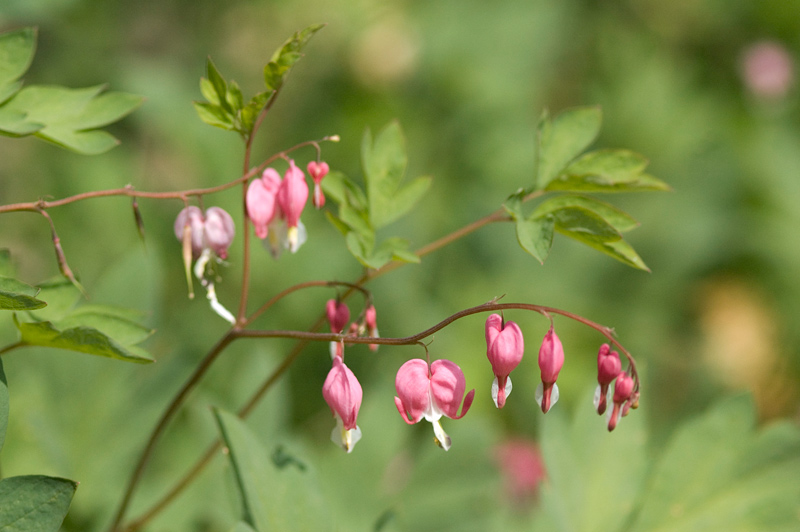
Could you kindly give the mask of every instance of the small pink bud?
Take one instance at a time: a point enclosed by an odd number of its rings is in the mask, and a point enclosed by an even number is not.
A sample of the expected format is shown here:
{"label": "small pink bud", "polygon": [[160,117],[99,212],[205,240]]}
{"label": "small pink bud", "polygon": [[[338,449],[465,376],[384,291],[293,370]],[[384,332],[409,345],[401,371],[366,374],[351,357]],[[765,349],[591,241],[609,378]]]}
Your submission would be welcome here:
{"label": "small pink bud", "polygon": [[235,233],[235,226],[232,218],[224,209],[217,207],[211,207],[206,210],[204,228],[204,245],[214,251],[216,255],[223,259],[227,258],[227,250],[233,240]]}
{"label": "small pink bud", "polygon": [[485,326],[485,335],[487,346],[487,356],[491,364],[495,377],[492,388],[492,396],[497,408],[502,408],[506,402],[506,398],[512,389],[510,375],[511,371],[516,368],[523,356],[524,350],[524,340],[519,326],[513,322],[505,322],[499,314],[492,314],[487,319]]}
{"label": "small pink bud", "polygon": [[[435,360],[429,368],[428,363],[421,359],[412,359],[402,365],[396,376],[396,391],[395,404],[404,421],[409,424],[418,423],[423,417],[433,424],[437,444],[447,451],[450,447],[452,441],[442,428],[439,420],[443,416],[453,419],[459,419],[467,413],[474,398],[474,389],[464,397],[466,386],[465,378],[459,366],[449,360]],[[460,416],[458,410],[464,400]]]}
{"label": "small pink bud", "polygon": [[331,330],[334,334],[340,334],[348,324],[350,317],[350,311],[346,304],[333,299],[331,299],[326,304],[326,311],[327,317]]}
{"label": "small pink bud", "polygon": [[357,418],[362,400],[362,388],[352,371],[345,365],[339,357],[334,357],[332,368],[328,374],[322,389],[323,396],[332,413],[337,420],[337,425],[333,430],[331,439],[349,453],[360,438],[362,433],[357,425]]}
{"label": "small pink bud", "polygon": [[[377,325],[376,309],[372,304],[365,310],[365,320],[368,331],[369,337],[378,338],[380,337]],[[378,344],[369,344],[369,348],[373,351],[377,351],[379,346]]]}
{"label": "small pink bud", "polygon": [[556,384],[556,380],[564,362],[564,355],[562,343],[556,334],[552,325],[546,334],[539,351],[538,362],[540,369],[542,382],[537,389],[536,394],[536,399],[545,414],[558,401],[558,388]]}
{"label": "small pink bud", "polygon": [[255,179],[251,182],[246,195],[246,202],[247,212],[254,225],[256,234],[258,238],[263,239],[268,236],[269,229],[269,225],[276,216],[278,210],[276,202],[277,193],[280,187],[281,179],[277,171],[272,168],[268,168],[263,171],[261,179]]}
{"label": "small pink bud", "polygon": [[323,162],[318,163],[315,161],[308,162],[307,169],[314,183],[313,204],[316,209],[321,209],[325,203],[325,197],[321,188],[320,184],[322,180],[329,171],[329,167],[327,163]]}
{"label": "small pink bud", "polygon": [[611,351],[609,344],[603,344],[598,353],[598,389],[595,395],[595,407],[598,413],[602,415],[606,411],[607,401],[606,397],[608,393],[609,386],[621,371],[621,364],[619,354],[615,351]]}
{"label": "small pink bud", "polygon": [[626,372],[620,372],[616,379],[613,397],[614,406],[608,421],[608,430],[611,431],[615,428],[621,416],[621,409],[624,403],[630,398],[633,391],[634,383],[633,378],[629,376]]}

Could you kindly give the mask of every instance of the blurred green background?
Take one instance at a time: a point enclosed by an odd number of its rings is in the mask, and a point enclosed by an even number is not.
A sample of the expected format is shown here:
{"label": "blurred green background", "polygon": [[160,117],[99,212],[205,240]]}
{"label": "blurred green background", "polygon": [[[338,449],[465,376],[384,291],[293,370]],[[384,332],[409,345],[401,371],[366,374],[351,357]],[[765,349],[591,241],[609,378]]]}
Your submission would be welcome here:
{"label": "blurred green background", "polygon": [[[623,344],[638,358],[644,380],[640,412],[651,449],[658,450],[681,423],[723,396],[745,389],[753,394],[761,421],[783,416],[798,421],[800,362],[800,249],[796,234],[800,213],[800,115],[793,66],[800,44],[800,1],[511,0],[489,4],[473,0],[382,2],[374,0],[215,1],[209,0],[2,0],[0,30],[38,25],[39,49],[25,82],[80,87],[101,83],[146,97],[144,106],[110,129],[123,143],[104,156],[82,157],[31,139],[0,138],[0,204],[133,184],[138,190],[176,190],[223,183],[241,175],[242,146],[236,135],[203,125],[193,110],[207,55],[249,95],[261,89],[263,64],[290,34],[315,22],[329,23],[310,43],[255,141],[254,161],[301,141],[339,133],[341,143],[323,145],[323,157],[334,168],[358,179],[360,137],[397,117],[407,134],[410,176],[432,175],[434,186],[412,214],[388,229],[419,247],[496,209],[511,192],[533,182],[535,124],[542,109],[599,104],[605,124],[595,147],[629,148],[651,158],[650,172],[670,184],[675,191],[604,198],[626,209],[643,224],[628,238],[654,273],[642,273],[559,236],[544,267],[518,248],[511,224],[496,224],[372,283],[382,335],[409,336],[459,310],[505,294],[504,302],[528,302],[564,308],[615,328]],[[140,200],[147,236],[146,246],[138,238],[127,199],[89,200],[50,211],[68,258],[95,302],[140,308],[157,332],[146,345],[159,362],[140,367],[66,352],[27,349],[3,357],[11,394],[11,421],[2,459],[3,475],[38,473],[69,477],[81,482],[63,530],[94,530],[106,526],[132,466],[158,414],[226,326],[201,299],[187,299],[178,244],[171,229],[181,203]],[[491,403],[482,317],[465,318],[435,336],[430,355],[458,362],[477,394],[473,412],[459,422],[444,422],[455,443],[447,455],[430,444],[430,426],[405,427],[392,404],[394,373],[404,360],[424,354],[416,348],[349,348],[348,363],[364,386],[361,444],[347,457],[327,440],[332,423],[320,392],[329,364],[327,345],[311,346],[255,412],[249,423],[267,442],[289,442],[314,465],[342,529],[370,529],[377,522],[414,530],[483,530],[494,518],[504,479],[493,457],[494,445],[511,438],[538,438],[542,419],[532,396],[538,380],[535,351],[549,324],[543,318],[520,312],[505,315],[522,325],[529,354],[514,374],[514,393],[501,413]],[[210,404],[235,411],[288,352],[289,341],[243,341],[229,349],[180,413],[153,459],[130,516],[144,509],[203,451],[215,433]],[[304,216],[310,240],[298,253],[276,260],[254,247],[251,301],[254,306],[290,284],[313,279],[355,280],[361,270],[325,217],[309,208]],[[225,530],[238,509],[228,466],[218,458],[197,484],[147,530]],[[20,279],[33,284],[58,274],[45,221],[21,212],[0,219],[0,247],[12,249]],[[598,333],[558,318],[555,325],[567,352],[558,409],[569,414],[592,397]],[[320,289],[289,297],[259,323],[264,328],[307,328],[334,293]],[[791,62],[771,64],[774,85],[747,77],[746,53],[760,42],[774,42]],[[217,294],[232,309],[241,279],[239,236]],[[236,213],[239,190],[218,194],[205,200]],[[3,345],[15,340],[8,318],[0,326]],[[315,155],[308,150],[295,154],[302,166]],[[606,435],[598,418],[596,439]]]}

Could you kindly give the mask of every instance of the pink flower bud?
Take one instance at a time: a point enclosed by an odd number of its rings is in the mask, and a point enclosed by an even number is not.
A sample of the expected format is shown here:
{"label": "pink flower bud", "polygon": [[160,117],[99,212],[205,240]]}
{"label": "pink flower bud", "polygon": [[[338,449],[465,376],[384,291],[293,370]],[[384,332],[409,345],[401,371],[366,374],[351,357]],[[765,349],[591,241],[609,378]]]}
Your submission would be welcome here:
{"label": "pink flower bud", "polygon": [[616,379],[613,397],[614,406],[608,421],[608,430],[611,431],[615,428],[621,416],[621,409],[623,405],[632,395],[634,386],[634,379],[625,372],[620,372]]}
{"label": "pink flower bud", "polygon": [[[436,441],[443,449],[448,450],[451,444],[450,438],[443,430],[439,421],[442,416],[458,420],[468,412],[474,398],[474,389],[464,397],[466,386],[465,378],[459,366],[449,360],[435,360],[429,368],[426,361],[419,359],[413,359],[406,362],[398,371],[396,378],[396,391],[395,404],[404,421],[409,424],[418,423],[423,417],[433,424]],[[458,410],[464,400],[460,416]]]}
{"label": "pink flower bud", "polygon": [[[380,336],[377,325],[376,308],[371,304],[365,311],[365,319],[366,325],[368,329],[368,333],[369,337],[377,338]],[[370,350],[374,351],[378,351],[378,344],[369,344]]]}
{"label": "pink flower bud", "polygon": [[223,259],[227,258],[227,250],[233,240],[235,233],[235,226],[232,217],[225,210],[218,207],[211,207],[206,210],[204,228],[204,245],[214,251],[216,255]]}
{"label": "pink flower bud", "polygon": [[269,225],[276,216],[278,210],[276,202],[277,193],[280,187],[281,179],[279,173],[272,168],[268,168],[264,170],[261,178],[255,179],[251,182],[246,195],[246,204],[248,215],[254,225],[256,234],[258,238],[263,239],[268,236],[269,229]]}
{"label": "pink flower bud", "polygon": [[295,252],[299,246],[298,226],[300,217],[307,201],[309,192],[308,187],[303,172],[295,165],[294,161],[290,161],[290,165],[285,174],[278,191],[277,196],[277,201],[284,216],[288,227],[287,234],[287,238],[290,251]]}
{"label": "pink flower bud", "polygon": [[328,374],[322,389],[323,396],[332,413],[337,420],[337,425],[333,430],[331,439],[349,453],[360,438],[362,433],[357,425],[357,418],[362,400],[362,387],[352,372],[342,361],[340,357],[334,357],[332,368]]}
{"label": "pink flower bud", "polygon": [[321,209],[325,203],[325,197],[321,188],[320,184],[322,180],[329,171],[329,167],[327,163],[323,162],[319,163],[312,161],[308,163],[307,168],[308,172],[314,183],[313,204],[316,209]]}
{"label": "pink flower bud", "polygon": [[492,387],[492,396],[497,408],[503,408],[507,396],[512,390],[511,380],[509,376],[510,372],[517,367],[523,356],[524,350],[524,340],[520,329],[515,322],[505,322],[499,314],[492,314],[487,319],[485,326],[485,335],[487,346],[487,356],[491,364],[495,377]]}
{"label": "pink flower bud", "polygon": [[546,333],[539,351],[538,362],[540,369],[542,382],[537,389],[536,394],[537,402],[545,414],[558,401],[558,388],[556,384],[556,380],[564,362],[564,354],[561,342],[551,325],[550,330]]}
{"label": "pink flower bud", "polygon": [[187,206],[179,212],[174,224],[174,232],[179,241],[183,241],[185,227],[189,227],[191,238],[192,257],[196,259],[202,251],[203,247],[204,220],[202,212],[200,208],[196,206]]}
{"label": "pink flower bud", "polygon": [[603,344],[598,353],[598,387],[595,394],[595,407],[598,413],[602,415],[605,412],[607,404],[607,397],[609,386],[621,371],[621,364],[619,354],[615,351],[611,351],[609,344]]}
{"label": "pink flower bud", "polygon": [[334,334],[340,334],[348,324],[350,317],[350,311],[346,304],[333,299],[331,299],[326,304],[326,311],[327,317],[331,330]]}

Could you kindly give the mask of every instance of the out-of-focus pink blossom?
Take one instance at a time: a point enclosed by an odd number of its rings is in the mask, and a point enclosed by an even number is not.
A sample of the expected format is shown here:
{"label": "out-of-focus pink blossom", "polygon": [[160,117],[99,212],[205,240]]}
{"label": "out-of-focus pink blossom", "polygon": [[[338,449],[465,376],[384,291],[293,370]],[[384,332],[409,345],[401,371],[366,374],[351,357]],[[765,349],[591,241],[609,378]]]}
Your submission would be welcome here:
{"label": "out-of-focus pink blossom", "polygon": [[785,96],[794,82],[794,64],[791,56],[784,46],[774,41],[763,41],[750,45],[742,54],[742,75],[746,86],[756,96],[767,99],[779,99]]}
{"label": "out-of-focus pink blossom", "polygon": [[520,438],[506,441],[496,446],[494,450],[494,457],[501,471],[508,496],[514,503],[522,505],[534,498],[542,481],[546,478],[545,466],[538,446],[532,441]]}

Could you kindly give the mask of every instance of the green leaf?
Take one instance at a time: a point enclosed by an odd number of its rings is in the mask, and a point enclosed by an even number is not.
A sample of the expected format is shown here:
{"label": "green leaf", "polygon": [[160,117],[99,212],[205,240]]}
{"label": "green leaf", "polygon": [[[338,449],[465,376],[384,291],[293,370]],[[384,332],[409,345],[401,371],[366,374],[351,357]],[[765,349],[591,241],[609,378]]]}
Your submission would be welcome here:
{"label": "green leaf", "polygon": [[629,243],[624,240],[619,240],[612,242],[606,242],[598,249],[602,252],[632,267],[645,271],[650,272],[650,270],[641,258]]}
{"label": "green leaf", "polygon": [[31,86],[23,89],[5,105],[2,111],[25,113],[27,121],[45,124],[35,133],[38,137],[82,154],[97,154],[105,152],[118,144],[117,140],[106,132],[95,129],[120,119],[131,112],[143,102],[141,97],[124,93],[111,92],[100,95],[103,85],[81,89],[72,89],[56,86]]}
{"label": "green leaf", "polygon": [[242,110],[240,116],[241,117],[242,129],[249,134],[254,127],[255,121],[262,110],[269,100],[272,93],[270,92],[262,92],[255,95]]}
{"label": "green leaf", "polygon": [[256,530],[263,532],[272,530],[281,531],[323,531],[332,529],[329,511],[325,504],[312,471],[307,467],[303,470],[297,467],[290,466],[279,469],[274,466],[267,451],[258,439],[240,419],[229,413],[215,409],[214,413],[224,442],[229,451],[229,455],[243,504],[243,521]]}
{"label": "green leaf", "polygon": [[322,182],[322,187],[325,194],[330,197],[337,203],[341,204],[345,203],[351,206],[358,211],[366,211],[367,207],[367,200],[363,191],[357,184],[340,172],[336,171],[331,171]]}
{"label": "green leaf", "polygon": [[576,157],[594,141],[599,131],[602,119],[602,114],[599,107],[580,107],[563,111],[551,120],[546,110],[542,115],[538,128],[538,156],[536,189],[543,189]]}
{"label": "green leaf", "polygon": [[227,98],[228,88],[227,83],[214,64],[210,57],[207,60],[207,75],[216,95],[216,103],[221,106],[224,111],[229,114],[233,112]]}
{"label": "green leaf", "polygon": [[2,360],[0,360],[0,450],[2,450],[7,430],[9,411],[9,397],[7,381],[3,368]]}
{"label": "green leaf", "polygon": [[233,123],[231,118],[220,106],[209,103],[199,102],[193,102],[196,111],[201,120],[210,125],[227,130],[233,130],[234,128]]}
{"label": "green leaf", "polygon": [[229,532],[256,532],[252,527],[245,522],[239,522],[232,528],[231,528]]}
{"label": "green leaf", "polygon": [[574,195],[561,195],[545,201],[538,205],[531,217],[540,217],[566,207],[579,207],[590,210],[601,217],[610,225],[619,232],[626,232],[636,228],[640,225],[635,219],[623,211],[608,203],[600,201],[590,197]]}
{"label": "green leaf", "polygon": [[369,262],[369,258],[372,254],[372,249],[374,245],[374,236],[370,239],[369,235],[365,235],[350,231],[345,237],[347,248],[361,264],[367,267],[372,267]]}
{"label": "green leaf", "polygon": [[10,111],[6,106],[0,107],[0,134],[15,137],[20,137],[30,135],[43,128],[44,124],[28,120],[27,113],[14,111]]}
{"label": "green leaf", "polygon": [[241,111],[244,106],[244,101],[242,93],[240,88],[236,82],[232,80],[229,85],[226,97],[227,102],[229,103],[235,113]]}
{"label": "green leaf", "polygon": [[523,249],[543,264],[549,254],[552,243],[554,232],[554,220],[553,216],[545,216],[526,220],[517,219],[516,226],[516,233],[518,242]]}
{"label": "green leaf", "polygon": [[37,33],[35,28],[29,27],[0,34],[0,103],[4,102],[20,89],[21,84],[16,82],[29,68],[35,54]]}
{"label": "green leaf", "polygon": [[61,276],[57,276],[38,285],[39,291],[38,297],[48,303],[46,308],[26,313],[32,320],[39,321],[46,321],[44,320],[56,321],[61,319],[67,315],[75,306],[81,297],[80,291],[67,279]]}
{"label": "green leaf", "polygon": [[131,316],[137,316],[139,312],[101,305],[83,305],[74,310],[70,315],[57,322],[58,328],[62,330],[78,327],[88,327],[98,330],[119,344],[128,347],[140,343],[150,336],[154,331],[134,321]]}
{"label": "green leaf", "polygon": [[617,230],[599,215],[588,209],[581,207],[564,207],[551,212],[555,220],[555,228],[561,233],[582,242],[602,243],[619,240],[623,238]]}
{"label": "green leaf", "polygon": [[35,297],[38,293],[39,289],[12,278],[0,276],[0,309],[17,311],[24,310],[32,310],[42,308],[46,306],[46,302],[40,300]]}
{"label": "green leaf", "polygon": [[12,261],[10,251],[7,249],[0,249],[0,276],[9,277],[15,277],[15,272]]}
{"label": "green leaf", "polygon": [[525,191],[521,189],[508,197],[502,206],[515,222],[524,218],[523,209],[523,200],[525,196]]}
{"label": "green leaf", "polygon": [[66,479],[42,476],[18,476],[0,480],[0,529],[4,532],[52,532],[58,530],[68,511],[73,496],[77,487],[77,483]]}
{"label": "green leaf", "polygon": [[219,98],[216,92],[216,90],[213,84],[209,79],[205,78],[200,78],[200,87],[201,93],[206,100],[210,103],[219,107],[220,103]]}
{"label": "green leaf", "polygon": [[316,32],[326,25],[323,24],[314,24],[296,33],[285,42],[273,55],[270,61],[264,68],[264,78],[267,89],[271,91],[280,89],[288,73],[294,65],[302,56],[302,49]]}
{"label": "green leaf", "polygon": [[554,180],[548,184],[547,190],[567,190],[581,192],[624,192],[654,190],[671,190],[668,185],[654,177],[643,173],[648,164],[647,159],[641,155],[628,150],[597,150],[586,154],[571,164]]}
{"label": "green leaf", "polygon": [[800,510],[800,429],[785,422],[756,431],[754,407],[749,397],[743,396],[721,402],[700,418],[686,424],[674,435],[654,469],[649,485],[644,492],[641,507],[631,528],[633,532],[670,532],[787,531],[797,529]]}
{"label": "green leaf", "polygon": [[387,225],[408,212],[430,187],[431,179],[423,177],[415,179],[405,187],[401,187],[407,164],[405,141],[399,123],[394,120],[382,130],[374,141],[369,130],[366,131],[362,143],[362,163],[365,175],[367,197],[371,224],[376,230]]}
{"label": "green leaf", "polygon": [[[58,330],[50,321],[36,322],[19,322],[15,319],[16,324],[21,334],[21,343],[28,345],[63,349],[120,360],[139,363],[149,363],[154,361],[146,352],[131,345],[124,346],[119,342],[95,328],[82,325]],[[91,317],[86,321],[92,321]]]}
{"label": "green leaf", "polygon": [[347,204],[344,203],[339,206],[339,219],[351,229],[362,235],[369,236],[374,239],[374,232],[367,219],[366,218],[366,214],[358,211]]}

